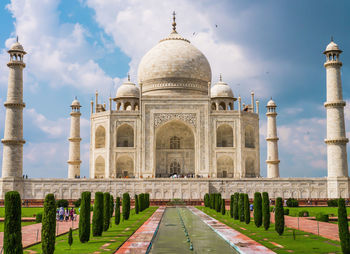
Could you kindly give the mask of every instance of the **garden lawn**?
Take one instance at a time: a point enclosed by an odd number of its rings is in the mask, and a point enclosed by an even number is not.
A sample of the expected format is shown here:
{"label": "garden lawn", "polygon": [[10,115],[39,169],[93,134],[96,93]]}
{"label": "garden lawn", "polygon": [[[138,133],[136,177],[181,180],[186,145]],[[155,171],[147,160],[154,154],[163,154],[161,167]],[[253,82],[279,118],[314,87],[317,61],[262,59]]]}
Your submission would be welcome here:
{"label": "garden lawn", "polygon": [[[303,210],[305,210],[309,212],[309,216],[311,217],[315,217],[317,213],[323,212],[323,213],[331,215],[333,214],[335,218],[336,217],[337,217],[338,212],[338,208],[336,207],[284,207],[284,209],[289,209],[289,216],[298,217],[298,213]],[[347,207],[347,211],[348,217],[350,212],[350,207]]]}
{"label": "garden lawn", "polygon": [[[22,207],[22,217],[35,217],[32,215],[37,214],[40,212],[43,212],[43,207]],[[5,207],[0,207],[0,217],[4,217],[5,215]]]}
{"label": "garden lawn", "polygon": [[[68,243],[68,234],[63,235],[56,238],[55,254],[64,253],[64,254],[73,253],[85,254],[97,252],[104,253],[114,253],[118,247],[122,245],[154,212],[158,207],[151,207],[136,215],[134,209],[131,210],[129,220],[125,221],[121,221],[119,225],[114,225],[114,216],[111,220],[111,226],[107,232],[103,232],[102,237],[96,237],[90,236],[90,241],[86,243],[81,243],[79,240],[78,230],[73,231],[73,243],[70,250]],[[34,253],[27,250],[36,251],[37,253],[41,253],[41,244],[37,244],[24,250],[24,253]],[[106,244],[110,244],[107,247]]]}
{"label": "garden lawn", "polygon": [[[280,237],[274,228],[274,224],[271,223],[268,232],[261,225],[260,229],[256,227],[252,217],[250,224],[245,224],[245,222],[240,222],[231,218],[228,211],[225,216],[206,207],[196,207],[216,219],[238,231],[277,253],[309,253],[307,254],[316,253],[342,253],[339,242],[330,240],[313,234],[301,231],[295,230],[296,240],[293,240],[293,229],[285,228],[284,234]],[[282,246],[282,248],[276,246],[272,243],[275,243]]]}
{"label": "garden lawn", "polygon": [[[27,221],[23,222],[23,220],[21,224],[23,226],[21,227],[29,225],[37,223],[34,221]],[[0,222],[0,232],[4,232],[4,222]]]}

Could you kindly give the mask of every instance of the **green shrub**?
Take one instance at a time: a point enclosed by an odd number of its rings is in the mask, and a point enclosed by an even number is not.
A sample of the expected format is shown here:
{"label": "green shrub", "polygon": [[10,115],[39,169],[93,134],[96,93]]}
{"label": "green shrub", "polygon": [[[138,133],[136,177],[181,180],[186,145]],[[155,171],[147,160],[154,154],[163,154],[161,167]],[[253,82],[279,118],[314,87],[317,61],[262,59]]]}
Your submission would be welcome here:
{"label": "green shrub", "polygon": [[305,210],[302,210],[298,212],[298,216],[301,217],[309,217],[309,211]]}
{"label": "green shrub", "polygon": [[80,207],[81,203],[81,198],[79,198],[79,199],[73,202],[73,203],[76,208]]}
{"label": "green shrub", "polygon": [[248,224],[250,223],[250,207],[249,198],[248,194],[244,194],[244,215],[245,223]]}
{"label": "green shrub", "polygon": [[286,201],[287,208],[288,207],[298,207],[299,205],[298,201],[296,199],[290,198]]}
{"label": "green shrub", "polygon": [[327,201],[327,205],[330,207],[337,207],[338,205],[339,199],[332,199]]}
{"label": "green shrub", "polygon": [[134,198],[135,202],[135,213],[138,214],[139,212],[139,207],[138,196],[136,193]]}
{"label": "green shrub", "polygon": [[267,192],[263,192],[262,195],[262,207],[263,223],[265,230],[268,230],[270,225],[270,207],[269,196]]}
{"label": "green shrub", "polygon": [[225,215],[226,214],[225,199],[222,199],[221,202],[221,211],[222,215]]}
{"label": "green shrub", "polygon": [[276,199],[275,216],[275,228],[276,232],[280,235],[282,235],[284,231],[284,215],[283,206],[283,202],[281,197],[279,197]]}
{"label": "green shrub", "polygon": [[254,211],[254,224],[255,222],[256,227],[260,227],[262,224],[262,197],[260,192],[255,192],[254,197],[254,201],[253,205]]}
{"label": "green shrub", "polygon": [[117,197],[116,199],[115,214],[115,224],[118,225],[119,225],[120,221],[120,197]]}
{"label": "green shrub", "polygon": [[239,209],[238,205],[239,201],[239,193],[237,192],[235,193],[234,194],[233,210],[233,216],[234,220],[238,220],[239,218]]}
{"label": "green shrub", "polygon": [[[113,217],[114,205],[114,199],[113,195],[110,195],[110,210],[109,215],[111,219]],[[111,223],[110,224],[111,226]]]}
{"label": "green shrub", "polygon": [[216,195],[216,212],[220,212],[221,210],[221,202],[222,200],[221,195],[222,194],[218,193]]}
{"label": "green shrub", "polygon": [[343,253],[350,253],[350,241],[349,228],[347,216],[347,212],[344,199],[339,199],[338,202],[338,228],[340,241],[341,247]]}
{"label": "green shrub", "polygon": [[208,206],[212,209],[214,209],[215,204],[215,200],[214,193],[211,193],[209,196],[209,205],[211,206]]}
{"label": "green shrub", "polygon": [[55,242],[56,234],[55,236],[56,224],[56,204],[55,199],[53,194],[48,194],[45,198],[44,205],[44,209],[42,221],[42,229],[41,233],[42,245],[42,252],[45,254],[53,254],[55,249]]}
{"label": "green shrub", "polygon": [[241,222],[245,221],[244,214],[245,216],[244,209],[244,195],[245,197],[244,193],[240,193],[239,195],[238,208],[239,215],[239,219]]}
{"label": "green shrub", "polygon": [[230,217],[233,218],[233,207],[234,199],[234,195],[231,195],[230,198]]}
{"label": "green shrub", "polygon": [[104,194],[101,192],[96,192],[95,195],[94,206],[93,215],[92,226],[93,236],[102,236],[104,221],[104,216],[103,210],[104,202]]}
{"label": "green shrub", "polygon": [[285,209],[284,210],[284,215],[289,215],[289,211],[290,212],[288,208],[287,208]]}
{"label": "green shrub", "polygon": [[4,228],[3,247],[4,253],[8,253],[21,254],[23,253],[22,239],[21,226],[21,201],[20,194],[16,191],[10,191],[5,193],[5,215]]}
{"label": "green shrub", "polygon": [[110,194],[109,192],[105,192],[103,195],[103,231],[107,231],[109,229],[110,217]]}
{"label": "green shrub", "polygon": [[325,222],[329,222],[329,215],[322,212],[318,213],[317,213],[315,218],[316,218],[317,221]]}
{"label": "green shrub", "polygon": [[68,243],[71,249],[71,246],[73,243],[72,228],[69,229],[68,239]]}
{"label": "green shrub", "polygon": [[274,212],[274,207],[272,205],[270,208],[269,206],[269,211],[272,212]]}
{"label": "green shrub", "polygon": [[36,214],[35,218],[35,222],[37,223],[41,223],[42,221],[42,215],[44,215],[40,212],[41,213]]}
{"label": "green shrub", "polygon": [[149,208],[150,204],[150,194],[149,193],[145,193],[146,207],[144,208]]}
{"label": "green shrub", "polygon": [[210,203],[209,199],[209,195],[207,192],[204,196],[204,203],[205,207],[209,207],[209,201]]}
{"label": "green shrub", "polygon": [[123,194],[122,205],[122,214],[123,220],[128,220],[130,215],[130,198],[129,193],[125,193]]}
{"label": "green shrub", "polygon": [[140,193],[138,196],[139,207],[139,211],[142,212],[145,208],[145,197],[144,193]]}
{"label": "green shrub", "polygon": [[57,203],[56,201],[57,207],[62,207],[67,208],[69,204],[68,200],[64,199],[60,199],[62,200],[58,200]]}
{"label": "green shrub", "polygon": [[91,192],[82,192],[81,197],[80,211],[79,220],[79,239],[81,243],[84,243],[89,241],[90,237],[90,230],[91,210]]}

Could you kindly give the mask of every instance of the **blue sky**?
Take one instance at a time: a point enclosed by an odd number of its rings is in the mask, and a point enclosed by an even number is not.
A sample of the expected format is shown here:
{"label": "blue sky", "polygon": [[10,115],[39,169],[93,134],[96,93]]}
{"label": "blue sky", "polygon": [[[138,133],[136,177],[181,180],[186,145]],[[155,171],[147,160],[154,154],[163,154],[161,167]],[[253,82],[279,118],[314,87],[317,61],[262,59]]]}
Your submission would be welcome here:
{"label": "blue sky", "polygon": [[[350,104],[350,35],[349,31],[350,17],[350,1],[311,0],[307,1],[192,1],[188,0],[170,1],[140,1],[86,0],[68,1],[14,0],[2,1],[0,9],[0,99],[1,105],[6,99],[8,70],[6,64],[8,60],[7,50],[17,35],[28,53],[25,58],[26,66],[24,78],[24,100],[27,105],[24,112],[24,137],[27,142],[24,147],[24,173],[32,177],[66,177],[67,170],[70,103],[76,95],[82,104],[82,175],[88,176],[89,144],[89,105],[96,89],[105,102],[110,95],[114,96],[117,88],[130,72],[132,80],[136,81],[137,66],[142,56],[162,38],[170,32],[172,10],[177,11],[177,31],[188,39],[206,55],[211,65],[214,83],[220,72],[236,96],[241,95],[244,102],[249,102],[249,94],[252,89],[260,101],[261,161],[261,173],[266,176],[266,143],[265,139],[266,127],[265,105],[271,96],[278,105],[278,131],[279,135],[280,169],[282,176],[319,177],[326,176],[326,146],[323,141],[326,135],[324,106],[326,89],[323,51],[332,36],[344,52],[341,57],[343,62],[342,74],[344,98]],[[350,130],[350,111],[348,105],[345,110],[347,130]],[[4,123],[4,107],[0,107],[0,122]],[[3,133],[3,124],[0,124],[0,133]]]}

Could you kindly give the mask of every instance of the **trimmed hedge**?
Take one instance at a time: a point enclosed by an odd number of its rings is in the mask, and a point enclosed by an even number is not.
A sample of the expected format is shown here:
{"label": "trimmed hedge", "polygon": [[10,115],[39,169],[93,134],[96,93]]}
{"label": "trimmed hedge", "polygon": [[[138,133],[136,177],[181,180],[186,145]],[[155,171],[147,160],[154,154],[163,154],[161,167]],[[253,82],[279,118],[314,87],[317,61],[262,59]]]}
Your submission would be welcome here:
{"label": "trimmed hedge", "polygon": [[138,197],[139,201],[138,199],[139,205],[139,211],[142,212],[145,208],[145,197],[144,193],[141,193],[141,195],[140,193]]}
{"label": "trimmed hedge", "polygon": [[57,207],[62,207],[67,208],[69,204],[68,200],[64,199],[60,199],[62,200],[58,200],[57,203],[56,201]]}
{"label": "trimmed hedge", "polygon": [[286,203],[287,207],[298,207],[299,205],[298,201],[296,199],[290,198],[288,199],[287,199]]}
{"label": "trimmed hedge", "polygon": [[73,203],[75,207],[75,208],[79,208],[81,204],[81,198],[79,198],[79,199],[73,202]]}
{"label": "trimmed hedge", "polygon": [[235,193],[234,194],[233,210],[233,216],[234,220],[238,220],[239,218],[239,209],[238,205],[239,199],[239,193],[237,192]]}
{"label": "trimmed hedge", "polygon": [[299,217],[309,217],[309,211],[305,210],[301,210],[303,211],[299,211],[298,214]]}
{"label": "trimmed hedge", "polygon": [[209,207],[209,201],[210,203],[209,199],[209,195],[207,192],[204,196],[204,203],[205,207]]}
{"label": "trimmed hedge", "polygon": [[130,197],[129,193],[125,193],[123,194],[122,205],[122,214],[123,220],[128,220],[130,215]]}
{"label": "trimmed hedge", "polygon": [[338,207],[338,205],[339,199],[332,199],[327,201],[327,205],[330,207]]}
{"label": "trimmed hedge", "polygon": [[256,227],[260,227],[262,224],[262,197],[260,192],[255,192],[254,197],[253,210],[254,208],[254,222],[256,226]]}
{"label": "trimmed hedge", "polygon": [[209,205],[211,206],[208,206],[212,209],[214,209],[215,203],[215,198],[214,193],[211,193],[209,196]]}
{"label": "trimmed hedge", "polygon": [[338,227],[340,242],[343,254],[344,253],[350,253],[350,241],[349,228],[347,216],[347,212],[344,199],[339,199],[338,202]]}
{"label": "trimmed hedge", "polygon": [[239,219],[241,222],[245,221],[244,214],[245,216],[244,209],[244,195],[245,197],[244,193],[240,193],[239,196],[238,207]]}
{"label": "trimmed hedge", "polygon": [[103,231],[107,231],[109,227],[110,219],[110,194],[109,192],[105,192],[103,195]]}
{"label": "trimmed hedge", "polygon": [[[110,214],[110,220],[113,216],[114,208],[114,199],[113,195],[110,195],[110,211],[109,216]],[[110,224],[111,226],[111,223]]]}
{"label": "trimmed hedge", "polygon": [[36,214],[35,218],[35,222],[37,223],[41,223],[42,221],[42,214],[43,216],[42,212],[38,212],[40,213]]}
{"label": "trimmed hedge", "polygon": [[290,210],[287,208],[285,209],[284,210],[284,215],[289,215]]}
{"label": "trimmed hedge", "polygon": [[103,204],[104,198],[104,194],[101,192],[96,192],[95,195],[94,206],[93,215],[92,226],[93,236],[102,236],[104,221]]}
{"label": "trimmed hedge", "polygon": [[275,228],[276,232],[280,235],[282,235],[284,231],[284,215],[283,206],[283,202],[281,197],[278,197],[276,200],[275,217]]}
{"label": "trimmed hedge", "polygon": [[262,195],[262,208],[263,222],[265,230],[268,230],[270,226],[270,209],[269,196],[267,192],[263,192]]}
{"label": "trimmed hedge", "polygon": [[139,212],[139,202],[138,199],[139,201],[138,196],[136,193],[134,197],[135,203],[135,213],[138,214]]}
{"label": "trimmed hedge", "polygon": [[222,202],[221,193],[216,193],[216,212],[220,212],[221,210],[221,204]]}
{"label": "trimmed hedge", "polygon": [[221,211],[222,215],[225,215],[226,214],[225,199],[222,199],[221,202]]}
{"label": "trimmed hedge", "polygon": [[8,253],[21,254],[23,253],[22,239],[21,226],[21,201],[20,194],[16,191],[10,191],[5,193],[5,213],[4,230],[3,247],[4,253]]}
{"label": "trimmed hedge", "polygon": [[250,223],[250,207],[249,198],[248,194],[244,194],[244,215],[245,223],[248,224]]}
{"label": "trimmed hedge", "polygon": [[118,225],[119,225],[120,221],[120,197],[117,197],[116,199],[115,214],[115,224]]}
{"label": "trimmed hedge", "polygon": [[233,206],[234,200],[234,195],[231,195],[230,198],[230,217],[233,218],[233,208],[234,204]]}
{"label": "trimmed hedge", "polygon": [[146,204],[145,208],[149,208],[150,204],[150,194],[149,193],[145,193],[145,196]]}
{"label": "trimmed hedge", "polygon": [[47,194],[45,198],[44,205],[44,209],[42,223],[41,240],[42,238],[42,252],[46,254],[53,254],[55,249],[55,241],[56,237],[55,233],[56,229],[56,205],[55,198],[53,194]]}
{"label": "trimmed hedge", "polygon": [[318,213],[317,213],[315,218],[316,218],[317,221],[325,222],[329,222],[329,215],[322,212]]}
{"label": "trimmed hedge", "polygon": [[73,244],[72,229],[71,227],[69,230],[68,239],[68,243],[71,248],[72,243]]}
{"label": "trimmed hedge", "polygon": [[82,192],[81,197],[80,213],[79,220],[79,239],[81,243],[89,242],[90,238],[90,229],[91,211],[90,213],[91,207],[91,192]]}

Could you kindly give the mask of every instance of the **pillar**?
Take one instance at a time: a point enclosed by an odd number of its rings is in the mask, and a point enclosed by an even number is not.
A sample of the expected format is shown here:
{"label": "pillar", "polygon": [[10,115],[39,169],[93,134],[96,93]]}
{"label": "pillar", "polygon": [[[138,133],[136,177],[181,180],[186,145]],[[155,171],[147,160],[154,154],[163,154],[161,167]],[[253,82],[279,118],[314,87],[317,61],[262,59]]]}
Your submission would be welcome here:
{"label": "pillar", "polygon": [[279,163],[280,161],[278,157],[278,145],[277,143],[279,139],[277,136],[276,117],[277,117],[276,108],[277,107],[274,101],[272,99],[268,102],[267,107],[267,114],[266,112],[267,120],[267,139],[266,137],[267,145],[267,161],[266,159],[267,167],[267,178],[275,178],[280,176],[279,173]]}
{"label": "pillar", "polygon": [[68,163],[68,178],[73,178],[80,177],[80,166],[81,162],[80,157],[80,144],[81,140],[80,135],[80,118],[81,114],[80,111],[80,107],[81,107],[79,102],[76,98],[72,103],[71,107],[72,109],[71,114],[70,112],[71,118],[71,126],[70,130],[69,147],[69,159],[67,163]]}

